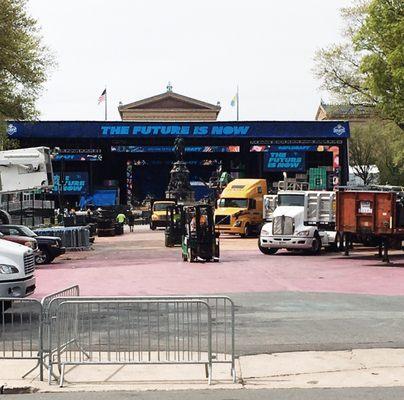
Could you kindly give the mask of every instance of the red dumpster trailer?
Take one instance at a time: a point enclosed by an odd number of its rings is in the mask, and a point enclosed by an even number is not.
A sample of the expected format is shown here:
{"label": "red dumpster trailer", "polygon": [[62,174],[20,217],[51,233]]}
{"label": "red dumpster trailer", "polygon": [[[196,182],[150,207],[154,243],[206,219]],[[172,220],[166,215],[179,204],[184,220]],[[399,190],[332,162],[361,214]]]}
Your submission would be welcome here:
{"label": "red dumpster trailer", "polygon": [[404,239],[404,193],[392,191],[338,190],[336,198],[336,228],[342,238],[343,247],[347,255],[352,242],[362,243],[366,245],[379,246],[379,255],[382,256],[382,249],[384,249],[383,261],[388,261],[388,248],[402,249],[402,243]]}

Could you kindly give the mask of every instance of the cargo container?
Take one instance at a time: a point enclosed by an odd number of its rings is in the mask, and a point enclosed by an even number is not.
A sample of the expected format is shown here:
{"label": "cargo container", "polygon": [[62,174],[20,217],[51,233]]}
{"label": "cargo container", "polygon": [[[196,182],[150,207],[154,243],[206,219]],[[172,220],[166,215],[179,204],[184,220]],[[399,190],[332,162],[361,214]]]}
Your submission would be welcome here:
{"label": "cargo container", "polygon": [[389,191],[341,190],[337,192],[337,205],[336,226],[337,230],[342,236],[343,246],[347,255],[349,252],[350,243],[357,242],[367,245],[375,245],[379,246],[379,254],[382,255],[382,248],[384,249],[383,260],[388,261],[388,248],[402,249],[402,242],[404,239],[404,194],[399,192]]}

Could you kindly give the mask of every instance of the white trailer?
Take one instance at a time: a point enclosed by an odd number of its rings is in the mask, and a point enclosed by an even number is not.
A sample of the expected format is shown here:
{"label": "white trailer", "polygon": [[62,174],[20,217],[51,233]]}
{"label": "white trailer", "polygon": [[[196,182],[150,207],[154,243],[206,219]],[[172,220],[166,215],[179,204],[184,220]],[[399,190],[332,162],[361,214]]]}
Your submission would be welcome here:
{"label": "white trailer", "polygon": [[[274,254],[280,249],[284,248],[290,250],[310,250],[315,254],[319,253],[322,247],[329,248],[337,248],[339,242],[339,238],[335,230],[335,193],[330,191],[279,191],[275,199],[274,195],[265,196],[264,201],[264,213],[267,223],[262,226],[258,246],[262,253],[267,254]],[[276,209],[271,209],[276,203]]]}
{"label": "white trailer", "polygon": [[[53,174],[49,148],[43,147],[32,148],[4,151],[0,151],[0,195],[16,192],[48,188],[53,185]],[[24,297],[32,293],[35,288],[35,280],[34,271],[35,267],[33,250],[24,246],[0,239],[0,297]],[[10,223],[8,214],[4,211],[0,209],[0,218],[2,223]]]}
{"label": "white trailer", "polygon": [[19,149],[4,151],[0,151],[0,193],[3,194],[21,191],[27,191],[53,187],[53,173],[49,148],[43,147],[36,147],[34,148]]}

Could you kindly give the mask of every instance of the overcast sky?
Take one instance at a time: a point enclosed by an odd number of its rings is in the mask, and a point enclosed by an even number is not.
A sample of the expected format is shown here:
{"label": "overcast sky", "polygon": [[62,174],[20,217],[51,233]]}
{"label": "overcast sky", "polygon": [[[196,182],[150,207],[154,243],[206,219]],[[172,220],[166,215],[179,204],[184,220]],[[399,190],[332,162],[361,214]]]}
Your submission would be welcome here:
{"label": "overcast sky", "polygon": [[349,4],[348,0],[113,0],[29,0],[29,11],[39,21],[46,44],[53,50],[58,63],[38,104],[42,120],[102,120],[104,116],[103,105],[97,106],[97,100],[106,84],[108,93],[108,120],[120,120],[116,105],[121,101],[125,104],[164,92],[170,80],[175,92],[216,104],[220,100],[222,107],[219,120],[236,120],[236,111],[229,105],[238,85],[240,89],[240,120],[313,120],[321,97],[327,100],[327,94],[318,91],[319,82],[314,79],[312,71],[315,50],[340,39],[342,25],[339,13],[340,8]]}

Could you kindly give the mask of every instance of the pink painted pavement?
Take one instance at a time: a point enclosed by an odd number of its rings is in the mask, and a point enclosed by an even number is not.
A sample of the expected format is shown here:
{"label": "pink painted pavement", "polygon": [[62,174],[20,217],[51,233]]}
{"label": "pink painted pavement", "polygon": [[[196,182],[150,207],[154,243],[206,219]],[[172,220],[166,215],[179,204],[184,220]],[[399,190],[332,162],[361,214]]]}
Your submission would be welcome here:
{"label": "pink painted pavement", "polygon": [[37,269],[37,289],[34,297],[40,297],[74,284],[80,284],[81,295],[159,295],[289,291],[312,292],[325,292],[382,295],[404,295],[404,252],[394,252],[392,258],[394,264],[387,266],[374,256],[375,249],[356,251],[349,257],[334,253],[323,253],[319,257],[295,253],[281,252],[273,256],[265,256],[259,252],[255,239],[221,238],[221,263],[186,263],[182,261],[180,248],[165,248],[163,244],[163,231],[151,232],[145,227],[141,227],[134,233],[112,238],[96,238],[93,251],[67,253],[52,264]]}

